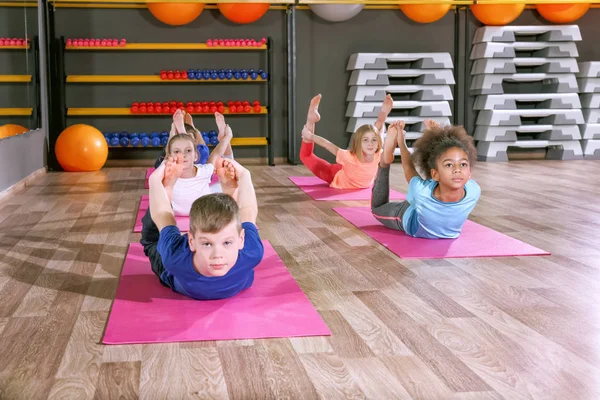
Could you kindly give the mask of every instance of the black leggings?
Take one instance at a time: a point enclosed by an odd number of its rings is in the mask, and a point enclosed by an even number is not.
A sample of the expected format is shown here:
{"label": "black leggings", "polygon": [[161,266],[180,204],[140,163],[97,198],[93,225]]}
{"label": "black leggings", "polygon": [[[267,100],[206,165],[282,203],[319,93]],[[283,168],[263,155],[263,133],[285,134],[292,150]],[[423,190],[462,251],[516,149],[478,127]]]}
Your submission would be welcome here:
{"label": "black leggings", "polygon": [[159,232],[157,227],[151,217],[149,208],[142,219],[142,237],[140,241],[144,249],[144,253],[149,259],[152,271],[157,275],[160,281],[163,286],[170,287],[161,278],[161,274],[165,269],[163,265],[161,256],[157,250],[157,246],[159,238]]}

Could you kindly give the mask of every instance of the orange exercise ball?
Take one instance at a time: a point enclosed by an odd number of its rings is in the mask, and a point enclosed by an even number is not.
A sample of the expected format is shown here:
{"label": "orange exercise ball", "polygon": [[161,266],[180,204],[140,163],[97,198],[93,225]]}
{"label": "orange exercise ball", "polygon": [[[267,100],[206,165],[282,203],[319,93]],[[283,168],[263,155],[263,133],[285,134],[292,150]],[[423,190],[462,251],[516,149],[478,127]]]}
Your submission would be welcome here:
{"label": "orange exercise ball", "polygon": [[416,22],[425,24],[434,22],[444,17],[451,8],[451,4],[404,4],[399,7],[405,15],[410,19]]}
{"label": "orange exercise ball", "polygon": [[574,4],[537,4],[536,6],[537,10],[543,18],[553,23],[560,24],[566,24],[574,22],[580,18],[588,11],[590,4],[580,3],[576,3]]}
{"label": "orange exercise ball", "polygon": [[526,5],[524,4],[479,4],[471,5],[470,8],[476,18],[485,25],[503,26],[511,23],[520,16]]}
{"label": "orange exercise ball", "polygon": [[30,130],[22,126],[14,124],[5,124],[7,125],[0,126],[0,139],[24,133]]}
{"label": "orange exercise ball", "polygon": [[258,20],[266,13],[270,6],[270,3],[218,3],[217,6],[221,13],[229,20],[238,24],[245,24],[252,23]]}
{"label": "orange exercise ball", "polygon": [[102,168],[106,161],[108,156],[108,146],[106,140],[101,132],[93,126],[82,124],[76,124],[65,129],[59,136],[55,145],[55,152],[58,162],[65,171],[72,172],[83,172],[96,171]]}
{"label": "orange exercise ball", "polygon": [[196,19],[202,12],[205,6],[203,3],[147,3],[148,8],[155,18],[166,24],[174,26],[181,26],[189,23]]}

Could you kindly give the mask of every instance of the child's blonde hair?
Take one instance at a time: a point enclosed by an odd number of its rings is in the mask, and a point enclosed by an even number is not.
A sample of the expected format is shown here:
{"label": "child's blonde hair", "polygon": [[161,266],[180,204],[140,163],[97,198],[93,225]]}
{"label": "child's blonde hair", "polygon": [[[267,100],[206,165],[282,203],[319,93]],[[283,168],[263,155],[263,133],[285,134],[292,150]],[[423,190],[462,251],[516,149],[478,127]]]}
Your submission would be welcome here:
{"label": "child's blonde hair", "polygon": [[196,232],[217,233],[233,221],[235,221],[237,226],[238,232],[241,232],[242,227],[239,207],[236,201],[229,195],[222,193],[215,193],[207,195],[201,196],[193,202],[190,211],[190,232],[193,236]]}
{"label": "child's blonde hair", "polygon": [[364,135],[370,132],[374,133],[374,134],[377,139],[378,147],[376,153],[380,151],[382,147],[382,142],[381,137],[377,128],[374,125],[366,124],[359,127],[352,135],[350,141],[349,152],[357,157],[360,162],[363,162],[362,141]]}

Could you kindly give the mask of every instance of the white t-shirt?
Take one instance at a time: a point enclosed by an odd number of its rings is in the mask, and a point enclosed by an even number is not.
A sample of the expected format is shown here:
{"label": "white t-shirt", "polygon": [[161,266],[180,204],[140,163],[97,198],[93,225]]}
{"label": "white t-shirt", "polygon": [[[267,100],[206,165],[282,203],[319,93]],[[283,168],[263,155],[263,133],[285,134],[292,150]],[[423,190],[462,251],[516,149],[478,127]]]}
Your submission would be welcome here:
{"label": "white t-shirt", "polygon": [[205,195],[213,193],[209,185],[214,171],[214,164],[195,165],[197,169],[196,177],[188,178],[179,178],[174,185],[172,196],[172,205],[175,216],[189,216],[190,210],[193,202],[198,198]]}

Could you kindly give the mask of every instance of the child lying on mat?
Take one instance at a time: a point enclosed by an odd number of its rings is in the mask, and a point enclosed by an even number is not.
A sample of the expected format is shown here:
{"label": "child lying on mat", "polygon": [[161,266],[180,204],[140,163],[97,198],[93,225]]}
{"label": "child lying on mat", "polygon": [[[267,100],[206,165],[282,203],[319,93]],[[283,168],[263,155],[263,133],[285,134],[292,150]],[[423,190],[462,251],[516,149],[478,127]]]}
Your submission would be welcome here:
{"label": "child lying on mat", "polygon": [[[315,130],[315,125],[320,119],[318,108],[321,98],[320,94],[311,99],[306,122],[302,132],[302,144],[300,152],[300,159],[311,172],[321,179],[330,184],[330,187],[340,189],[361,189],[371,187],[376,174],[381,153],[382,143],[380,133],[384,127],[385,121],[393,106],[393,101],[390,95],[387,95],[383,103],[381,111],[374,125],[362,125],[351,135],[349,150],[342,149],[325,139],[314,134]],[[315,143],[332,153],[336,158],[337,164],[331,164],[313,154]]]}
{"label": "child lying on mat", "polygon": [[195,146],[194,140],[190,135],[184,134],[177,134],[171,137],[166,147],[166,151],[167,157],[180,158],[182,171],[172,188],[166,188],[170,191],[169,195],[175,215],[184,216],[190,215],[190,210],[194,201],[198,198],[206,194],[222,192],[222,188],[219,183],[211,185],[211,181],[215,170],[215,162],[222,157],[226,149],[229,145],[232,137],[231,129],[227,126],[225,129],[225,133],[218,145],[214,148],[205,164],[196,164],[200,156]]}
{"label": "child lying on mat", "polygon": [[[195,164],[205,164],[207,161],[210,153],[209,149],[204,140],[201,133],[194,125],[192,115],[180,109],[173,114],[173,119],[169,136],[169,139],[178,134],[188,134],[194,138],[199,156],[199,160]],[[218,140],[221,141],[225,135],[227,126],[223,115],[215,111],[215,118],[218,129]],[[223,158],[233,159],[233,153],[231,144],[229,144],[223,154]],[[155,161],[155,168],[157,168],[164,159],[166,155],[166,151]]]}
{"label": "child lying on mat", "polygon": [[[433,121],[426,121],[426,129],[422,137],[415,142],[413,157],[409,152],[405,140],[404,121],[398,121],[391,124],[388,129],[376,179],[372,190],[371,209],[376,219],[388,228],[403,231],[410,236],[430,239],[458,237],[465,222],[479,199],[481,192],[479,185],[471,178],[471,169],[477,158],[476,149],[471,138],[461,126],[447,126],[441,127]],[[406,200],[402,202],[389,202],[389,169],[394,160],[394,152],[398,144],[400,146],[402,163],[405,177],[409,185]],[[413,163],[412,157],[426,178],[422,180]]]}
{"label": "child lying on mat", "polygon": [[[176,224],[168,194],[184,169],[180,154],[176,159],[171,156],[153,172],[149,179],[149,209],[144,217],[141,243],[150,261],[153,272],[159,277],[161,283],[176,292],[197,300],[209,300],[229,298],[250,287],[254,279],[254,268],[262,261],[264,250],[255,222],[257,217],[257,203],[250,172],[233,160],[222,159],[216,160],[217,172],[225,193],[216,193],[203,196],[194,201],[190,214],[190,232],[182,235]],[[238,201],[231,196],[237,191]]]}

